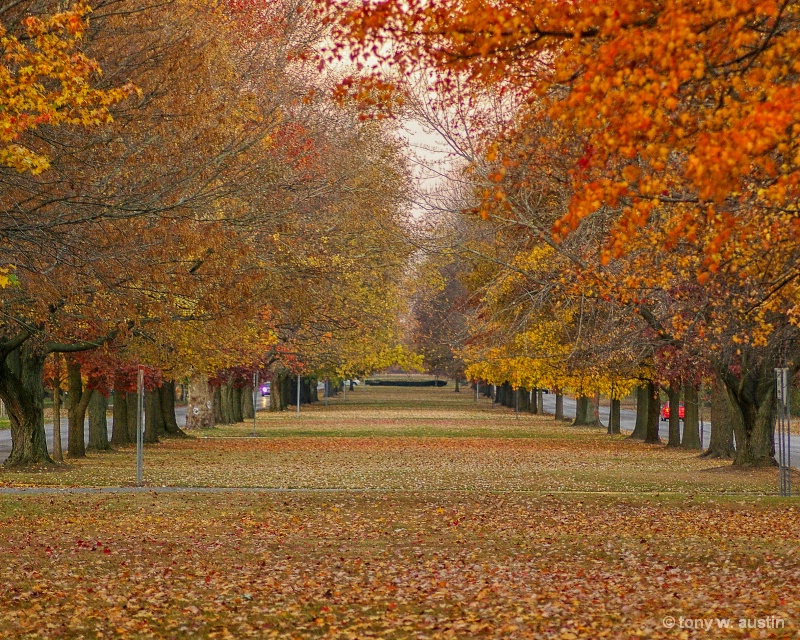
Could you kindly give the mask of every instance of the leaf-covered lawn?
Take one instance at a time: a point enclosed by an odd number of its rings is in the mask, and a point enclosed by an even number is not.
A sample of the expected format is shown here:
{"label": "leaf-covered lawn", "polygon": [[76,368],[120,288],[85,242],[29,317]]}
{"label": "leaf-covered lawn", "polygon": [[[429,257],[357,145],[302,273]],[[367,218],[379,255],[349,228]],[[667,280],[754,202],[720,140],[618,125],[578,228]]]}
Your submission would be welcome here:
{"label": "leaf-covered lawn", "polygon": [[[299,419],[293,412],[259,413],[255,438],[252,423],[225,426],[195,434],[197,439],[168,441],[145,448],[145,483],[152,486],[198,486],[399,490],[547,491],[775,493],[778,487],[777,470],[734,471],[729,462],[700,459],[696,452],[665,449],[606,435],[603,429],[573,428],[548,416],[518,415],[482,398],[477,404],[468,390],[458,395],[447,389],[363,387],[329,404],[304,407]],[[112,453],[92,454],[84,460],[69,460],[60,472],[0,472],[0,486],[101,486],[132,485],[135,481],[135,454],[131,446]]]}
{"label": "leaf-covered lawn", "polygon": [[[212,492],[193,491],[102,494],[0,494],[0,638],[186,637],[253,638],[581,638],[796,637],[800,618],[798,544],[800,536],[798,501],[743,494],[776,492],[776,470],[741,472],[695,454],[609,437],[597,429],[575,429],[546,417],[520,415],[444,390],[360,390],[328,407],[306,408],[299,419],[290,413],[259,415],[256,438],[246,436],[253,424],[227,426],[201,435],[240,435],[167,441],[145,449],[145,482],[151,486],[210,487]],[[59,471],[0,472],[2,485],[111,486],[134,484],[135,452],[128,448],[71,461]],[[703,632],[663,626],[663,617],[732,620],[733,630]],[[742,619],[783,620],[784,629],[738,630]],[[281,491],[213,490],[214,487],[286,488]]]}
{"label": "leaf-covered lawn", "polygon": [[[478,638],[563,638],[796,637],[800,618],[799,514],[796,506],[768,498],[629,497],[441,492],[294,494],[281,493],[166,494],[1,496],[0,637],[93,637]],[[735,619],[733,631],[686,635],[662,626],[664,616]],[[785,630],[739,631],[739,618],[783,618]]]}

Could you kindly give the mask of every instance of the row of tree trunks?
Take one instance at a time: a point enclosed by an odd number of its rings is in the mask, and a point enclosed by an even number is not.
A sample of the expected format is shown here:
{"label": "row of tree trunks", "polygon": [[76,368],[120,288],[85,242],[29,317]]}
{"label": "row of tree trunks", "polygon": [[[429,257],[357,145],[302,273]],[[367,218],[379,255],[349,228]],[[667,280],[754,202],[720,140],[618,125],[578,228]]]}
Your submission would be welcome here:
{"label": "row of tree trunks", "polygon": [[[282,411],[291,406],[296,406],[298,398],[298,380],[297,376],[285,374],[275,374],[271,385],[270,398],[270,411]],[[319,402],[318,379],[313,377],[300,377],[300,405]],[[337,395],[344,387],[342,382],[337,389],[334,385],[328,384],[328,397]],[[354,383],[351,379],[350,386],[351,391],[355,389]]]}
{"label": "row of tree trunks", "polygon": [[214,388],[213,396],[214,420],[215,424],[234,424],[244,421],[244,406],[245,402],[252,405],[253,399],[253,392],[251,388],[238,386],[231,378],[226,383],[220,386]]}
{"label": "row of tree trunks", "polygon": [[270,398],[270,411],[282,411],[286,409],[290,401],[291,389],[291,381],[288,374],[283,373],[281,374],[275,374],[271,385]]}
{"label": "row of tree trunks", "polygon": [[[160,437],[184,437],[185,433],[178,426],[175,411],[175,381],[167,381],[158,389],[145,391],[145,423],[144,442],[149,443],[158,442]],[[113,427],[110,445],[116,445],[135,444],[138,418],[138,394],[118,390],[114,392],[113,413]],[[90,444],[92,439],[92,422],[90,414]]]}

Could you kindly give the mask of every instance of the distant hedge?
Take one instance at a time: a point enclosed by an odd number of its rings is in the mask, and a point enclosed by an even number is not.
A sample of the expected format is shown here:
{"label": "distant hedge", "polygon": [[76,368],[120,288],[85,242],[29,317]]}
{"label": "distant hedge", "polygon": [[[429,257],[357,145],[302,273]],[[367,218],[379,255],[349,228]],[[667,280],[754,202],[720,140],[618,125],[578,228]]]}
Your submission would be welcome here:
{"label": "distant hedge", "polygon": [[372,386],[389,386],[412,387],[442,387],[447,385],[447,381],[443,380],[416,381],[414,380],[400,380],[396,381],[384,380],[366,380],[365,384]]}

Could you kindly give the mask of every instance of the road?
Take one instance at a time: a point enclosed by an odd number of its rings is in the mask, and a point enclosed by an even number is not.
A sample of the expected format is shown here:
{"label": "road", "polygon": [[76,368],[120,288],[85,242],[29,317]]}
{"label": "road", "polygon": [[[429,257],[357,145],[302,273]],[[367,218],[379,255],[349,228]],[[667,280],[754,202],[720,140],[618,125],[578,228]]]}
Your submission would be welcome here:
{"label": "road", "polygon": [[[632,432],[635,426],[636,412],[628,409],[621,409],[620,415],[622,431],[627,430]],[[793,467],[800,468],[800,438],[795,437],[791,443],[791,463]],[[543,404],[545,412],[555,414],[555,394],[545,394]],[[575,399],[564,396],[564,416],[574,416],[576,407]],[[708,448],[710,441],[711,422],[706,422],[701,428],[703,448]],[[665,443],[668,439],[668,421],[659,421],[659,435]],[[600,406],[600,417],[603,424],[608,425],[610,406]],[[681,432],[684,426],[681,421]]]}

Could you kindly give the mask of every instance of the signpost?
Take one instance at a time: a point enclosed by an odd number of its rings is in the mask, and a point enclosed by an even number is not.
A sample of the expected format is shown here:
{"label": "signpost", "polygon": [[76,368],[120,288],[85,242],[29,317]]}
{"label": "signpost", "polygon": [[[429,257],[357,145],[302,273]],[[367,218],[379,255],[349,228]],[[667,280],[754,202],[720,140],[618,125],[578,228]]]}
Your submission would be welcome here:
{"label": "signpost", "polygon": [[259,390],[259,375],[257,369],[253,375],[253,408],[254,412],[253,425],[253,436],[256,437],[256,426],[257,406]]}
{"label": "signpost", "polygon": [[137,486],[142,486],[143,482],[143,452],[145,420],[144,397],[144,367],[139,364],[137,374],[137,419],[136,442],[136,470]]}
{"label": "signpost", "polygon": [[789,394],[789,370],[785,368],[775,368],[776,384],[776,425],[777,447],[779,470],[779,491],[781,496],[791,496],[791,451],[790,444],[791,440],[790,427]]}
{"label": "signpost", "polygon": [[299,373],[297,376],[297,415],[299,418],[300,414],[300,409],[301,387],[301,377]]}

